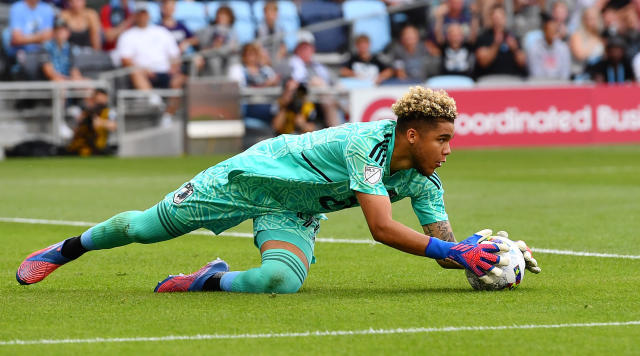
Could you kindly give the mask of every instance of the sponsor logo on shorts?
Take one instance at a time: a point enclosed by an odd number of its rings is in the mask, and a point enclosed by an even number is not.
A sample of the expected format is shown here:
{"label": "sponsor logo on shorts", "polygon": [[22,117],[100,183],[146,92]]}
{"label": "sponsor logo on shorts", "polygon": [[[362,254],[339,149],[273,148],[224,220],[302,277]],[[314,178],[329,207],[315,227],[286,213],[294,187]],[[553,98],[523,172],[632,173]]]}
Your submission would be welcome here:
{"label": "sponsor logo on shorts", "polygon": [[377,184],[382,178],[382,169],[381,167],[369,166],[365,166],[364,173],[364,181],[370,184]]}
{"label": "sponsor logo on shorts", "polygon": [[185,199],[192,195],[194,191],[193,187],[191,183],[188,183],[174,194],[173,198],[173,202],[174,204],[178,204],[182,203]]}

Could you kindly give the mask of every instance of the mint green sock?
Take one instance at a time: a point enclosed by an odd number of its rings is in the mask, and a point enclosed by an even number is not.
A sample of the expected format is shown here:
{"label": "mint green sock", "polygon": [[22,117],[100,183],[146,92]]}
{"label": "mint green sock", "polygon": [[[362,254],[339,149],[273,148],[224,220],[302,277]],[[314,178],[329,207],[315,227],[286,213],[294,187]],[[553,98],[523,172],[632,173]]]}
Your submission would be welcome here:
{"label": "mint green sock", "polygon": [[262,255],[262,263],[261,267],[252,269],[242,272],[233,272],[223,275],[221,282],[221,288],[225,291],[251,293],[277,293],[284,294],[297,292],[301,287],[307,275],[307,269],[297,256],[288,250],[280,249],[272,249],[265,251]]}

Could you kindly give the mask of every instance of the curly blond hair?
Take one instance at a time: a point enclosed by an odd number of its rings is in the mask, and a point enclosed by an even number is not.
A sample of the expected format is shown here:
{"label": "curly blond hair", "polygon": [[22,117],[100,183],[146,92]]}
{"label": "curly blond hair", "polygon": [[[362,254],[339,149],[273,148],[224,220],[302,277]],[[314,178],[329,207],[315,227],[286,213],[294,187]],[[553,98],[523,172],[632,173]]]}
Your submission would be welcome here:
{"label": "curly blond hair", "polygon": [[392,111],[399,119],[419,116],[430,121],[438,121],[442,120],[452,122],[454,121],[457,115],[457,110],[455,100],[448,95],[444,90],[439,90],[435,91],[430,89],[419,86],[410,87],[409,91],[396,101],[391,107]]}

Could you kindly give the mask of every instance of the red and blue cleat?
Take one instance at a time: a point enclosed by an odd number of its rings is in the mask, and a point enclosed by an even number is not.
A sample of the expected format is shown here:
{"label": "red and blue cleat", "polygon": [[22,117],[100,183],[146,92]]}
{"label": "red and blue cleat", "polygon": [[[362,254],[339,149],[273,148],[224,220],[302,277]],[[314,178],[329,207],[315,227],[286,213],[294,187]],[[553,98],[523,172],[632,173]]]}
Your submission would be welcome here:
{"label": "red and blue cleat", "polygon": [[63,241],[32,253],[21,263],[16,273],[16,279],[20,284],[25,285],[36,283],[42,280],[62,265],[70,261],[71,260],[61,255],[61,251],[64,241]]}
{"label": "red and blue cleat", "polygon": [[171,275],[163,281],[159,282],[154,291],[158,293],[169,292],[177,292],[202,291],[205,281],[215,274],[221,272],[229,272],[229,265],[224,261],[219,258],[208,263],[203,267],[194,273],[186,275],[182,274],[178,275]]}

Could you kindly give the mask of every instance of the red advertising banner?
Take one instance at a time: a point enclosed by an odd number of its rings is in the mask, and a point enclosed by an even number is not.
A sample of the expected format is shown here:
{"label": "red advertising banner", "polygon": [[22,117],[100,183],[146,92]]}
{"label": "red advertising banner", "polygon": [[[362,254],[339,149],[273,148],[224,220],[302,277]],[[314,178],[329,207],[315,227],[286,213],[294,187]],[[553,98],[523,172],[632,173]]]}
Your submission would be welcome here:
{"label": "red advertising banner", "polygon": [[[449,94],[456,100],[459,115],[456,121],[455,137],[452,143],[457,147],[479,147],[557,145],[608,143],[640,142],[640,86],[607,86],[534,88],[528,87],[521,88],[495,89],[449,90]],[[388,108],[407,88],[383,88],[367,93],[351,93],[360,96],[352,104],[352,117],[356,115],[357,121],[367,121],[390,117]]]}

